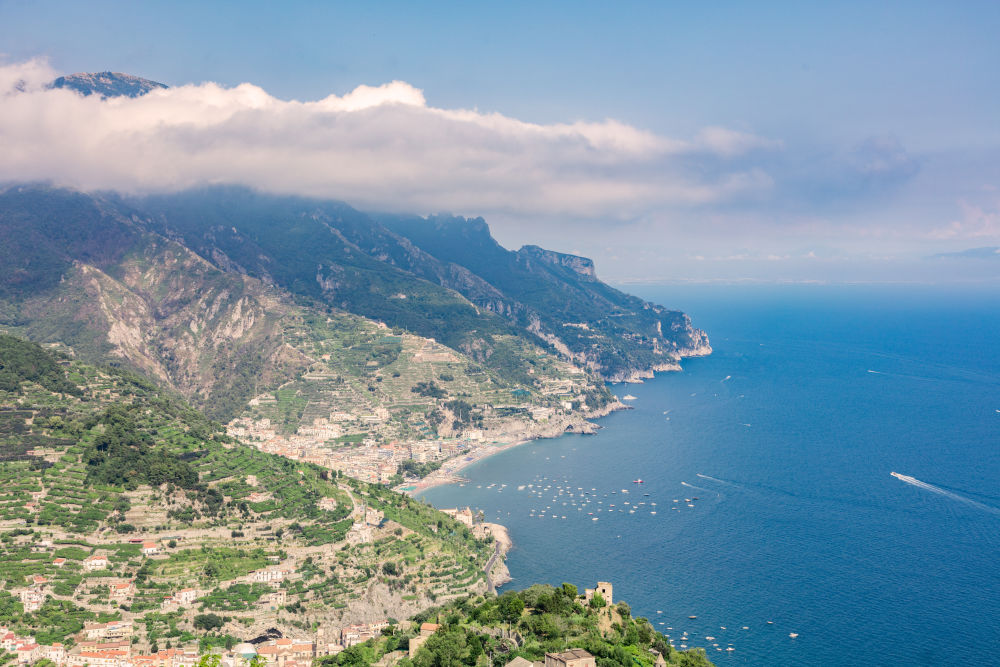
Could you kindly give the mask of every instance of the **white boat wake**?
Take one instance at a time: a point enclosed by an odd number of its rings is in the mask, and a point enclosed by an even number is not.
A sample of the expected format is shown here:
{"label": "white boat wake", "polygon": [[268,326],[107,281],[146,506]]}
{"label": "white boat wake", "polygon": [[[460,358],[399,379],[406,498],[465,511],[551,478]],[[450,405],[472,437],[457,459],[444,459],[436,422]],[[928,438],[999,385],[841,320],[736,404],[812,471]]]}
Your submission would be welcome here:
{"label": "white boat wake", "polygon": [[680,484],[689,488],[701,491],[708,493],[712,493],[713,491],[687,483],[682,481]]}
{"label": "white boat wake", "polygon": [[890,475],[896,478],[903,482],[917,487],[949,498],[969,505],[993,514],[1000,515],[1000,509],[982,503],[922,481],[910,476],[900,474],[892,471]]}
{"label": "white boat wake", "polygon": [[742,488],[740,485],[733,482],[715,478],[710,476],[699,473],[695,473],[697,477],[711,481],[728,486],[731,486],[737,488]]}

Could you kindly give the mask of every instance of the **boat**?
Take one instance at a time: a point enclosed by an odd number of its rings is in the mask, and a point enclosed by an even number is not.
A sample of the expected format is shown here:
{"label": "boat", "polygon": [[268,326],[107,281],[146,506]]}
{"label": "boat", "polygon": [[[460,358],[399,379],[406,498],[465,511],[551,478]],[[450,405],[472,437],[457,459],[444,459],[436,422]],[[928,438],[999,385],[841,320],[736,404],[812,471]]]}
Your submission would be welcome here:
{"label": "boat", "polygon": [[637,400],[637,397],[634,396],[630,394],[628,394],[624,396],[622,400],[632,401],[633,400]]}
{"label": "boat", "polygon": [[641,479],[640,479],[633,480],[633,483],[636,484],[643,484],[644,482],[645,481]]}

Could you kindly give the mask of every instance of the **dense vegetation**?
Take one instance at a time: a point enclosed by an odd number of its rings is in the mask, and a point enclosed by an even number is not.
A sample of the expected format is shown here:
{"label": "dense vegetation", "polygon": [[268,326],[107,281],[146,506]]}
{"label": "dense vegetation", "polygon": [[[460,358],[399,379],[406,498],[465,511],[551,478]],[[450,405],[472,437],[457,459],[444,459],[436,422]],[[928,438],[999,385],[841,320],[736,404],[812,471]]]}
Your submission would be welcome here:
{"label": "dense vegetation", "polygon": [[507,592],[498,597],[468,597],[443,607],[426,610],[412,619],[412,627],[392,628],[382,639],[370,641],[319,661],[325,667],[370,665],[392,651],[408,649],[410,641],[418,635],[421,622],[432,622],[442,626],[420,646],[412,660],[404,656],[396,665],[424,667],[505,664],[519,656],[531,661],[543,661],[545,653],[581,647],[594,655],[599,667],[651,667],[659,653],[670,666],[701,667],[711,665],[703,650],[678,651],[644,618],[633,618],[626,602],[606,607],[599,596],[589,605],[579,596],[575,585],[565,584],[557,588],[546,585],[536,585],[522,591]]}
{"label": "dense vegetation", "polygon": [[92,428],[101,424],[104,428],[84,451],[84,458],[88,467],[88,483],[111,485],[133,490],[143,484],[154,486],[171,483],[186,490],[198,486],[198,474],[191,465],[166,449],[155,446],[152,436],[140,428],[140,417],[146,406],[111,405],[101,414],[87,422],[86,426]]}
{"label": "dense vegetation", "polygon": [[65,372],[59,363],[59,359],[41,349],[37,346],[12,336],[0,334],[0,390],[20,394],[23,382],[35,382],[53,392],[80,395],[80,389],[66,378]]}

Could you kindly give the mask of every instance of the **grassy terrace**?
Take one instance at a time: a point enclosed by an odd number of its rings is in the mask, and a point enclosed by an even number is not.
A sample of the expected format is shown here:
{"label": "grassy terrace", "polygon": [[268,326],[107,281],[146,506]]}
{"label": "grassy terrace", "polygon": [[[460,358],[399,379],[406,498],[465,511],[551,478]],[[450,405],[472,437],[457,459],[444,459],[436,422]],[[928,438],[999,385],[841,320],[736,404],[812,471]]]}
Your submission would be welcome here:
{"label": "grassy terrace", "polygon": [[[278,434],[290,435],[338,412],[356,417],[343,423],[344,435],[329,442],[333,446],[358,443],[368,435],[380,442],[434,437],[446,417],[449,402],[459,400],[472,406],[456,428],[472,427],[491,405],[555,405],[558,401],[548,388],[559,383],[600,394],[587,378],[573,372],[567,364],[513,336],[496,336],[491,368],[481,365],[454,350],[420,337],[385,328],[351,315],[335,314],[323,317],[298,312],[297,319],[291,318],[286,341],[316,361],[306,374],[265,395],[242,415],[252,421],[267,419]],[[381,407],[389,411],[388,422],[361,420]],[[505,381],[495,367],[505,357],[512,368]],[[431,385],[436,388],[434,395],[414,389]]]}
{"label": "grassy terrace", "polygon": [[[184,637],[215,642],[193,623],[198,613],[219,612],[227,621],[215,632],[243,636],[249,622],[305,624],[339,622],[339,610],[375,585],[413,601],[458,595],[482,584],[481,568],[491,553],[491,545],[474,539],[463,525],[415,500],[311,465],[264,453],[231,441],[216,424],[142,379],[111,369],[98,369],[63,359],[60,368],[78,383],[76,393],[54,390],[26,379],[0,395],[0,543],[0,622],[67,644],[83,622],[115,616],[137,621],[139,647]],[[385,514],[385,522],[371,543],[350,545],[344,540],[362,503]],[[26,614],[16,594],[32,584],[37,575],[47,580],[36,584],[48,601],[40,611]],[[247,573],[280,565],[290,575],[271,585],[245,581]],[[184,609],[168,603],[184,587],[199,590],[199,599]],[[108,568],[87,572],[83,563],[92,554],[108,558]],[[133,582],[134,594],[112,600],[112,583]],[[143,556],[140,542],[154,540],[161,552]],[[275,609],[269,591],[284,590],[285,606]]]}

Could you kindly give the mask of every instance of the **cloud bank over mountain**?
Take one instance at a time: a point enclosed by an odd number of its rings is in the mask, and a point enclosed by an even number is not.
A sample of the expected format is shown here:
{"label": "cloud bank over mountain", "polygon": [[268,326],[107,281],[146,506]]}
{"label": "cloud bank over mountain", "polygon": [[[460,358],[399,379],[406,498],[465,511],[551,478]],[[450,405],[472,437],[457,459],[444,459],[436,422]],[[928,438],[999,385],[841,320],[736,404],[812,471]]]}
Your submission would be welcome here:
{"label": "cloud bank over mountain", "polygon": [[250,82],[228,87],[210,82],[155,89],[139,97],[86,96],[50,85],[59,74],[42,59],[0,65],[0,182],[46,181],[87,190],[110,189],[133,193],[168,192],[205,184],[234,183],[272,192],[341,199],[363,209],[422,213],[447,212],[488,218],[498,239],[508,247],[531,243],[595,257],[608,279],[643,280],[679,275],[689,278],[847,279],[864,263],[870,276],[921,278],[927,256],[1000,239],[997,152],[988,141],[982,148],[913,151],[892,132],[826,142],[791,132],[781,136],[708,123],[680,137],[651,131],[615,119],[538,123],[495,112],[434,106],[419,88],[399,80],[310,101],[282,100]]}
{"label": "cloud bank over mountain", "polygon": [[84,189],[114,189],[132,192],[173,190],[205,183],[240,183],[270,191],[340,198],[361,206],[427,212],[448,209],[465,212],[501,211],[520,216],[636,217],[665,206],[729,203],[770,189],[772,176],[745,158],[755,153],[781,151],[781,142],[726,128],[708,127],[687,140],[662,136],[615,121],[534,124],[499,114],[466,109],[440,109],[428,104],[422,91],[400,80],[377,86],[359,86],[347,94],[306,102],[281,100],[249,82],[229,89],[210,82],[155,90],[141,97],[99,98],[47,86],[58,74],[38,60],[0,67],[0,144],[0,180],[47,180]]}

